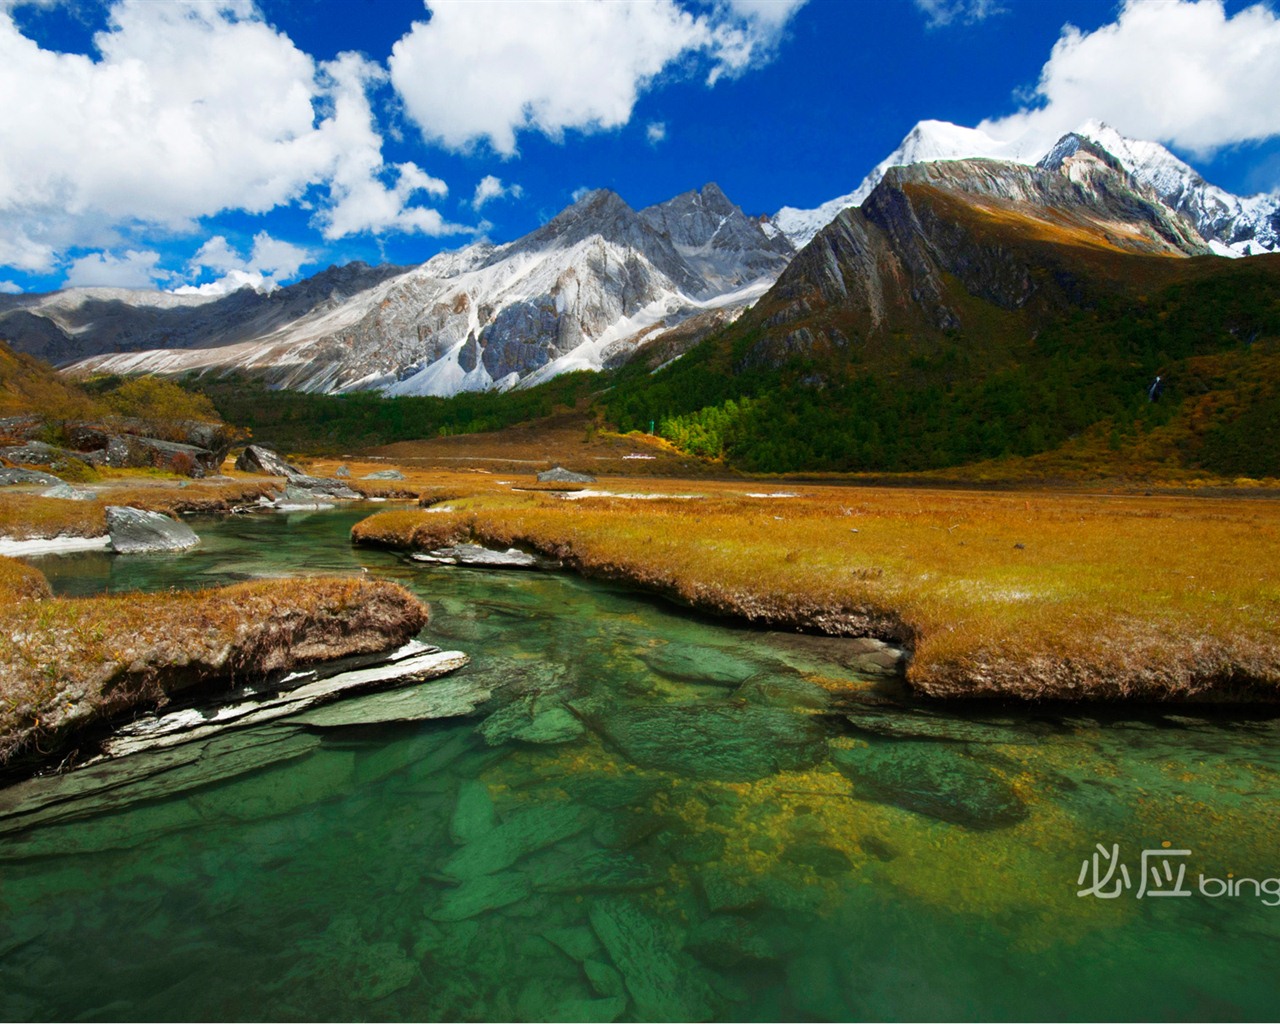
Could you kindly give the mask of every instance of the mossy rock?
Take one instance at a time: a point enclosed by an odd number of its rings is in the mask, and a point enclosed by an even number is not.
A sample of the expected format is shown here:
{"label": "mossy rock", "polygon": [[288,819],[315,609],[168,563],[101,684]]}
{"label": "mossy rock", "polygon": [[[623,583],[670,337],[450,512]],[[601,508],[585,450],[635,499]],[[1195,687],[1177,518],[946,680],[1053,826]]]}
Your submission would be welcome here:
{"label": "mossy rock", "polygon": [[811,717],[778,709],[732,705],[671,705],[623,709],[603,720],[600,727],[607,740],[638,766],[669,771],[683,777],[729,781],[751,781],[782,771],[807,769],[825,757],[826,741],[823,727]]}
{"label": "mossy rock", "polygon": [[640,658],[651,670],[673,681],[707,685],[736,686],[761,671],[761,665],[738,657],[720,648],[673,643],[642,652]]}
{"label": "mossy rock", "polygon": [[951,744],[900,742],[889,742],[861,748],[831,750],[832,761],[855,785],[855,797],[897,806],[932,818],[976,830],[987,830],[1010,826],[1027,818],[1028,810],[1009,785],[990,765]]}

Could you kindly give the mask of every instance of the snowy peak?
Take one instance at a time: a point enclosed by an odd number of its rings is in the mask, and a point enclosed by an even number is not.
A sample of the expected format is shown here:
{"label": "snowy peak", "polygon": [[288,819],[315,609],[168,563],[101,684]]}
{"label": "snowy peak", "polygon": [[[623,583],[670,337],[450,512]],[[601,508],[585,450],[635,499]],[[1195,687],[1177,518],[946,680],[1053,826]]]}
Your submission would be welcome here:
{"label": "snowy peak", "polygon": [[810,210],[784,207],[773,218],[775,224],[799,249],[843,209],[861,205],[891,167],[942,161],[983,158],[1062,169],[1070,176],[1087,178],[1090,166],[1119,166],[1139,185],[1150,188],[1165,206],[1188,219],[1217,253],[1233,256],[1280,250],[1280,195],[1263,195],[1241,198],[1208,183],[1192,168],[1158,143],[1129,139],[1104,122],[1091,120],[1059,139],[1046,154],[1036,136],[1026,135],[1011,139],[998,139],[982,131],[939,121],[923,121],[916,125],[890,155],[873,169],[855,190]]}

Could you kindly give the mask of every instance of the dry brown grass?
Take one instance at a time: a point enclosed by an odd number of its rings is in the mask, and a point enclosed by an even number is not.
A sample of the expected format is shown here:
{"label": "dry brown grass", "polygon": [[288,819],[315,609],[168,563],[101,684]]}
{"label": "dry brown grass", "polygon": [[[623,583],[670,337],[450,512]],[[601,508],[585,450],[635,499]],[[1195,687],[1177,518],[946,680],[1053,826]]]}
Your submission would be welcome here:
{"label": "dry brown grass", "polygon": [[194,687],[225,686],[241,677],[305,663],[389,649],[414,636],[426,622],[426,607],[399,585],[358,579],[319,578],[260,581],[203,591],[113,595],[84,599],[51,598],[41,574],[10,559],[0,558],[0,766],[42,761],[65,752],[86,729],[124,713],[163,705],[174,692]]}
{"label": "dry brown grass", "polygon": [[641,501],[589,498],[575,503],[535,493],[496,493],[492,486],[450,503],[456,512],[388,512],[364,521],[352,533],[362,543],[419,548],[468,535],[494,544],[514,544],[561,557],[582,572],[630,581],[710,611],[843,634],[868,633],[912,643],[915,652],[908,679],[918,690],[940,696],[1013,696],[1029,698],[1274,699],[1280,694],[1280,503],[1270,501],[1032,493],[991,493],[785,485],[799,498],[747,498],[743,492],[781,490],[777,485],[613,480],[597,486],[618,491],[702,492],[704,499]]}

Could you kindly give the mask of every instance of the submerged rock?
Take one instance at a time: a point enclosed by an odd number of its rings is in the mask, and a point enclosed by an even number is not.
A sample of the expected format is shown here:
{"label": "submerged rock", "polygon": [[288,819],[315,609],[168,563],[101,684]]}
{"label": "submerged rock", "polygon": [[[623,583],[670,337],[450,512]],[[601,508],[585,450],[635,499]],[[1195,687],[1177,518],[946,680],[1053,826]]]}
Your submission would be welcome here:
{"label": "submerged rock", "polygon": [[1025,806],[1007,782],[990,765],[948,744],[901,742],[887,742],[864,748],[831,750],[832,762],[855,783],[855,797],[896,806],[933,818],[977,830],[995,829],[1015,824],[1029,816]]}
{"label": "submerged rock", "polygon": [[859,731],[895,738],[913,738],[972,743],[1003,744],[1022,744],[1033,743],[1046,726],[1042,725],[1036,729],[1011,723],[995,722],[914,708],[882,707],[865,707],[845,716],[847,721]]}
{"label": "submerged rock", "polygon": [[562,703],[552,697],[531,694],[520,698],[488,717],[479,729],[488,744],[494,746],[513,740],[539,744],[557,744],[571,742],[583,734],[586,728]]}
{"label": "submerged rock", "polygon": [[518,810],[492,829],[484,831],[469,841],[443,865],[443,875],[463,880],[504,870],[529,855],[577,834],[586,827],[588,816],[583,808],[564,803],[545,803]]}
{"label": "submerged rock", "polygon": [[716,1016],[717,1000],[706,978],[688,955],[678,952],[674,937],[659,920],[634,901],[623,898],[603,898],[592,902],[589,913],[592,926],[619,972],[634,1002],[636,1018],[643,1020],[669,1020],[702,1021]]}
{"label": "submerged rock", "polygon": [[545,483],[595,483],[597,478],[589,474],[571,471],[557,465],[551,469],[537,473],[537,481]]}
{"label": "submerged rock", "polygon": [[808,768],[825,758],[827,745],[824,729],[813,717],[773,708],[729,705],[669,705],[627,708],[603,718],[599,728],[608,741],[639,766],[660,769],[695,778],[728,781],[752,781],[778,772]]}
{"label": "submerged rock", "polygon": [[761,671],[761,666],[737,657],[719,648],[694,646],[675,643],[668,644],[642,653],[640,657],[649,668],[665,677],[676,681],[725,686],[736,686]]}
{"label": "submerged rock", "polygon": [[112,549],[118,553],[168,552],[185,550],[199,544],[199,538],[191,528],[162,514],[129,507],[107,506],[106,511],[107,526]]}

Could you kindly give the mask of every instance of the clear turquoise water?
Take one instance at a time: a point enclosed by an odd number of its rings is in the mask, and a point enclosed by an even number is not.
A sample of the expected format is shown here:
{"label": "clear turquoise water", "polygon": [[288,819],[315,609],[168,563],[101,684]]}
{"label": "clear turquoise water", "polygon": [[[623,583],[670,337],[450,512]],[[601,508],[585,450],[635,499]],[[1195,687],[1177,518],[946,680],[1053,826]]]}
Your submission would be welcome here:
{"label": "clear turquoise water", "polygon": [[1080,869],[1097,844],[1118,844],[1134,885],[1142,849],[1187,849],[1187,877],[1279,877],[1280,727],[1273,718],[1136,711],[924,707],[849,669],[845,644],[705,622],[654,600],[566,576],[418,568],[389,553],[351,550],[346,531],[369,510],[196,522],[204,544],[188,555],[130,558],[85,554],[38,561],[61,593],[205,585],[264,573],[367,570],[412,586],[434,609],[425,639],[472,655],[466,674],[502,684],[492,715],[463,720],[314,729],[285,724],[223,736],[199,779],[165,772],[65,821],[0,833],[0,1017],[7,1019],[724,1019],[1274,1019],[1280,1012],[1275,965],[1280,912],[1254,896],[1077,896]]}

